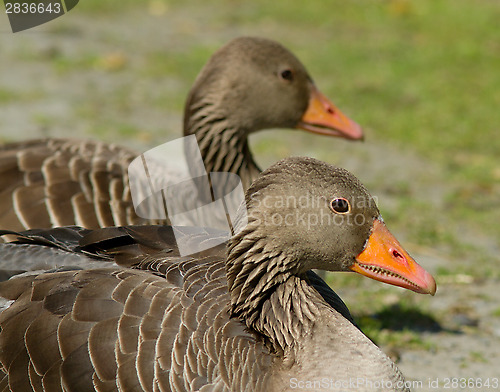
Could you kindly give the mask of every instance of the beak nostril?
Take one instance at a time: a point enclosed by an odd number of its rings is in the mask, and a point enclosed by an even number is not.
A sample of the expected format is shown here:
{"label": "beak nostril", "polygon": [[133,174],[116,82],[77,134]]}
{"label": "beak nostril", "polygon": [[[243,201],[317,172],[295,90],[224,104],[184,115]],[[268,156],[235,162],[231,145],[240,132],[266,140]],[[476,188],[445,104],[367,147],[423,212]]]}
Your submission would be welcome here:
{"label": "beak nostril", "polygon": [[333,115],[334,113],[335,115],[335,111],[330,107],[329,107],[326,109],[328,113]]}
{"label": "beak nostril", "polygon": [[395,249],[392,250],[392,255],[396,258],[400,259],[404,259],[404,257]]}

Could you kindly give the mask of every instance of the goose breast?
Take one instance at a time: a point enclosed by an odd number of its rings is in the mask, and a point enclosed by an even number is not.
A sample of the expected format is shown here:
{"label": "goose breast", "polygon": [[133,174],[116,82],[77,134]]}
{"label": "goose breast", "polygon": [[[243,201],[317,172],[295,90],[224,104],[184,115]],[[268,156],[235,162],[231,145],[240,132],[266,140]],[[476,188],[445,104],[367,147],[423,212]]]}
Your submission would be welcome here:
{"label": "goose breast", "polygon": [[[289,51],[275,41],[253,37],[241,37],[231,41],[213,55],[196,80],[186,101],[184,121],[184,134],[196,136],[207,172],[230,172],[239,175],[245,190],[260,172],[249,148],[248,135],[263,129],[274,128],[300,128],[313,133],[359,140],[363,135],[360,127],[346,116],[317,89],[302,63]],[[127,170],[131,161],[138,156],[137,152],[115,144],[67,139],[44,139],[12,143],[0,147],[0,228],[15,230],[72,225],[94,228],[117,225],[170,223],[167,218],[138,216],[133,206]],[[169,176],[168,167],[157,171],[160,177]]]}
{"label": "goose breast", "polygon": [[[346,171],[309,158],[288,158],[267,169],[247,192],[248,220],[225,245],[190,256],[179,256],[169,227],[149,226],[85,230],[74,228],[43,230],[18,234],[16,242],[0,245],[0,259],[11,256],[2,249],[29,244],[39,249],[36,259],[45,250],[67,252],[80,259],[86,270],[69,265],[51,271],[19,273],[0,284],[3,310],[0,314],[0,360],[4,376],[0,384],[4,390],[21,391],[119,391],[134,390],[267,391],[272,392],[294,390],[297,382],[332,382],[329,389],[365,391],[378,390],[407,391],[403,377],[395,365],[355,326],[344,302],[310,269],[319,268],[334,271],[352,271],[421,293],[435,294],[435,280],[413,260],[386,228],[370,195],[354,176]],[[325,221],[312,228],[300,219],[288,224],[270,224],[269,216],[284,218],[298,207],[264,203],[263,199],[285,194],[302,197],[304,190],[315,203],[301,204],[302,213],[362,215],[366,221],[358,226],[348,224],[347,218],[332,224]],[[368,203],[354,204],[361,197]],[[354,387],[348,382],[358,380]]]}

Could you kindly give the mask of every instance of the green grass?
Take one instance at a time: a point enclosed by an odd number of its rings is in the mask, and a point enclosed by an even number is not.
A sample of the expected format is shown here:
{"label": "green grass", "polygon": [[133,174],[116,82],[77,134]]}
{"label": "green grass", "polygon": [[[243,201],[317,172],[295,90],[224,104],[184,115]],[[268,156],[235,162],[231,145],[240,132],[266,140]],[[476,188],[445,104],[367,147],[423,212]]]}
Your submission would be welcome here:
{"label": "green grass", "polygon": [[[78,12],[83,12],[88,13],[93,15],[98,14],[113,14],[137,8],[138,2],[131,0],[108,0],[104,2],[97,0],[86,0],[84,3],[83,1],[78,4]],[[147,6],[148,1],[141,1],[140,3],[142,7]],[[77,9],[75,8],[72,12],[73,12]]]}
{"label": "green grass", "polygon": [[473,362],[483,363],[487,363],[490,361],[486,358],[485,358],[483,353],[476,351],[471,351],[469,354],[470,360]]}
{"label": "green grass", "polygon": [[[96,134],[114,132],[128,138],[139,126],[107,118],[107,110],[128,113],[132,111],[130,97],[143,93],[142,100],[155,109],[182,110],[187,89],[209,56],[231,36],[246,34],[261,35],[276,39],[292,49],[305,64],[319,86],[335,103],[366,128],[369,141],[391,145],[422,157],[440,168],[440,172],[428,174],[445,187],[444,205],[426,203],[427,185],[412,184],[412,178],[393,184],[391,191],[397,202],[386,209],[381,199],[382,211],[390,227],[420,246],[445,249],[450,258],[463,257],[475,260],[482,265],[485,276],[500,276],[492,266],[491,255],[497,254],[468,233],[500,239],[500,140],[498,136],[500,125],[500,0],[327,0],[319,2],[257,0],[250,2],[235,0],[200,1],[158,0],[145,1],[119,0],[87,0],[81,2],[66,18],[79,13],[99,23],[119,23],[122,16],[125,22],[145,14],[158,16],[171,30],[164,43],[136,42],[128,48],[119,30],[111,29],[98,39],[101,44],[69,55],[63,51],[49,49],[45,51],[46,60],[60,77],[87,72],[100,72],[109,80],[124,70],[151,87],[164,80],[173,82],[165,90],[146,88],[138,92],[134,81],[117,87],[109,96],[97,95],[87,102],[82,102],[79,112],[82,118],[90,118]],[[274,157],[288,155],[288,147],[263,141],[253,146],[257,153]],[[85,39],[86,26],[54,23],[54,31]],[[40,54],[32,48],[20,46],[19,61],[39,61]],[[0,91],[0,103],[9,103],[26,98],[8,89]],[[304,153],[319,144],[304,144]],[[39,123],[50,124],[50,119],[38,118]],[[176,25],[176,16],[181,15],[182,24]],[[109,53],[102,46],[114,48]],[[369,188],[377,191],[375,182]],[[124,53],[123,64],[119,53]]]}
{"label": "green grass", "polygon": [[[306,65],[322,90],[366,128],[370,137],[380,143],[387,143],[415,153],[441,168],[438,179],[448,188],[444,208],[429,205],[423,196],[425,188],[412,187],[410,177],[406,183],[394,184],[398,205],[382,211],[391,227],[421,246],[446,248],[451,257],[466,256],[487,261],[490,250],[461,237],[458,226],[465,226],[482,235],[500,237],[500,167],[498,162],[500,115],[500,28],[500,2],[488,0],[382,0],[330,1],[305,3],[297,0],[272,2],[261,0],[246,2],[231,0],[217,0],[208,5],[200,0],[189,2],[158,0],[137,2],[112,0],[108,1],[88,0],[77,7],[84,13],[106,17],[113,13],[160,13],[166,24],[178,12],[188,21],[179,34],[205,31],[210,32],[230,30],[272,37],[290,47]],[[156,108],[182,109],[185,97],[180,91],[191,84],[195,76],[210,55],[225,40],[202,42],[185,47],[172,38],[167,50],[162,46],[142,53],[141,66],[136,68],[138,76],[145,79],[170,78],[180,83],[179,90],[155,95],[149,102]],[[102,54],[88,53],[76,58],[57,57],[53,63],[61,73],[70,68],[94,67],[102,70]],[[288,151],[263,143],[254,147],[258,153],[286,156]]]}
{"label": "green grass", "polygon": [[429,341],[422,337],[421,333],[425,331],[430,332],[435,332],[440,330],[440,325],[434,315],[425,310],[425,306],[416,303],[409,297],[404,297],[396,304],[383,304],[383,298],[378,297],[371,294],[370,306],[356,311],[353,316],[356,322],[364,333],[379,345],[401,349],[406,348],[431,350],[435,348]]}
{"label": "green grass", "polygon": [[[450,229],[461,223],[486,234],[500,237],[499,161],[500,141],[498,134],[500,123],[500,30],[497,23],[500,18],[500,2],[491,1],[443,0],[331,1],[306,3],[297,1],[280,2],[255,1],[250,4],[226,0],[217,2],[222,10],[213,26],[223,23],[253,29],[257,34],[262,30],[271,32],[286,44],[296,50],[298,56],[305,62],[323,90],[370,130],[378,141],[391,143],[413,151],[443,168],[442,179],[451,186],[445,211],[430,208],[410,194],[402,197],[397,213],[393,214],[397,230],[410,227],[410,235],[420,243],[429,246],[445,243],[460,255],[464,241]],[[187,60],[199,60],[188,55]],[[181,7],[180,3],[174,2],[174,7]],[[439,220],[445,214],[449,219]]]}
{"label": "green grass", "polygon": [[[500,104],[500,59],[499,53],[500,31],[497,26],[500,15],[500,3],[489,0],[445,0],[327,1],[323,2],[279,1],[272,2],[257,0],[250,3],[231,0],[212,1],[213,11],[206,19],[207,29],[231,25],[237,28],[249,27],[258,35],[264,27],[294,49],[329,93],[335,91],[342,101],[348,102],[360,122],[375,130],[377,138],[411,145],[420,152],[451,166],[457,177],[476,178],[478,173],[483,174],[485,181],[490,179],[484,167],[491,169],[494,156],[500,148],[500,138],[495,137],[500,118],[497,108]],[[144,70],[154,75],[171,73],[191,79],[217,46],[186,50],[182,56],[172,56],[163,50],[153,53]],[[208,10],[200,0],[188,3],[175,1],[88,0],[78,5],[78,11],[98,13],[150,10],[156,4],[164,4],[166,23],[170,12],[183,8]],[[92,63],[95,59],[83,59]]]}
{"label": "green grass", "polygon": [[15,91],[3,88],[0,88],[0,104],[10,103],[15,101],[18,97],[18,95]]}
{"label": "green grass", "polygon": [[[435,274],[436,280],[457,285],[469,277],[475,282],[485,278],[500,279],[498,252],[480,242],[481,237],[500,238],[500,28],[500,0],[334,0],[316,1],[252,0],[180,1],[84,0],[66,17],[67,23],[54,25],[52,33],[72,37],[72,47],[92,38],[98,42],[69,52],[55,42],[40,52],[30,45],[17,47],[16,58],[20,64],[32,62],[39,66],[41,78],[47,72],[64,79],[93,77],[84,85],[86,98],[75,104],[75,122],[83,121],[91,137],[107,140],[154,139],[164,142],[164,129],[140,120],[148,115],[144,110],[182,112],[187,90],[210,55],[231,37],[243,34],[261,35],[278,40],[291,49],[306,65],[319,88],[368,131],[366,143],[374,141],[418,156],[438,167],[440,172],[429,173],[429,183],[414,183],[411,177],[392,183],[390,189],[377,190],[377,178],[390,177],[390,173],[379,173],[369,186],[373,192],[389,194],[395,201],[388,206],[380,199],[383,216],[390,228],[418,247],[434,249],[450,261],[448,266],[439,268]],[[331,287],[339,290],[362,330],[377,343],[384,346],[436,349],[420,334],[442,320],[428,310],[428,302],[439,299],[407,292],[401,293],[386,285],[378,285],[356,274],[339,274],[329,276]],[[149,41],[129,43],[114,26],[144,13],[155,14],[170,27],[165,42],[153,38]],[[264,157],[271,161],[291,154],[290,145],[279,141],[286,133],[273,133],[252,143],[258,162]],[[34,88],[25,91],[1,87],[0,104],[19,104],[44,99],[46,92]],[[297,133],[290,138],[299,141],[303,155],[312,152],[331,159],[328,143]],[[38,128],[51,128],[58,120],[36,110],[29,113]],[[435,181],[445,188],[442,204],[425,199]],[[92,23],[112,25],[102,36],[91,35]],[[469,362],[483,362],[482,354],[471,352]],[[81,14],[87,23],[71,23],[71,15]],[[185,25],[179,27],[173,22],[178,13],[185,19]],[[100,81],[113,86],[101,92]],[[398,305],[386,300],[398,294]],[[500,317],[499,308],[491,316]],[[134,112],[133,122],[127,116]],[[126,82],[120,83],[125,72]]]}

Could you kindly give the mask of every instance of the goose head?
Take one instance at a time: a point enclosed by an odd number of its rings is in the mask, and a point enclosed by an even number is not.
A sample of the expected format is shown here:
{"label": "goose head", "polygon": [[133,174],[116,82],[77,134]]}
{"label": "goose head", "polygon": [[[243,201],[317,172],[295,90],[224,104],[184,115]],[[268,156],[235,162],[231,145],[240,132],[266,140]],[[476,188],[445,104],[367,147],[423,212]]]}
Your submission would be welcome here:
{"label": "goose head", "polygon": [[216,52],[209,60],[198,76],[187,98],[184,115],[184,135],[196,135],[207,171],[226,171],[238,173],[246,189],[261,171],[253,159],[248,146],[248,135],[259,130],[273,128],[300,128],[313,133],[359,140],[363,138],[361,127],[345,115],[317,89],[304,66],[293,54],[276,42],[267,39],[251,37],[242,37],[233,40]]}
{"label": "goose head", "polygon": [[301,128],[311,132],[332,136],[344,137],[350,139],[362,139],[363,135],[360,127],[346,116],[317,89],[303,64],[289,51],[277,42],[263,38],[249,37],[241,37],[233,40],[216,52],[201,71],[188,97],[185,109],[185,119],[184,128],[186,135],[198,131],[197,124],[212,116],[214,121],[223,119],[229,129],[236,129],[245,134],[268,128]]}
{"label": "goose head", "polygon": [[415,261],[388,230],[374,200],[359,180],[348,171],[314,159],[297,157],[282,160],[265,171],[253,184],[248,191],[246,200],[248,215],[248,223],[230,242],[229,255],[245,250],[248,259],[262,260],[267,257],[273,260],[266,268],[266,273],[277,275],[282,282],[289,275],[299,276],[312,269],[320,269],[330,271],[353,271],[376,280],[417,292],[435,295],[436,285],[434,278]]}

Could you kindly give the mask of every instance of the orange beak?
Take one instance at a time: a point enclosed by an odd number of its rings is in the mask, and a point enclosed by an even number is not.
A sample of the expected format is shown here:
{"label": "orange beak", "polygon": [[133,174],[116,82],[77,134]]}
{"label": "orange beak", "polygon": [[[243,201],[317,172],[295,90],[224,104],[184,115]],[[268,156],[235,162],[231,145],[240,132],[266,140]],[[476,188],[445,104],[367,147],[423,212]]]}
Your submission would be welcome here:
{"label": "orange beak", "polygon": [[353,140],[362,140],[364,137],[361,127],[342,113],[336,106],[313,85],[311,83],[311,90],[308,107],[297,127],[315,133],[330,136],[342,137]]}
{"label": "orange beak", "polygon": [[436,289],[436,283],[433,277],[414,260],[403,248],[396,239],[389,231],[381,220],[376,219],[365,249],[356,257],[354,264],[349,268],[353,271],[376,280],[411,290],[418,293],[435,295]]}

